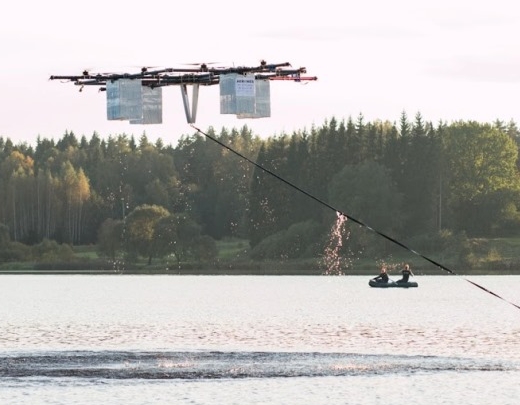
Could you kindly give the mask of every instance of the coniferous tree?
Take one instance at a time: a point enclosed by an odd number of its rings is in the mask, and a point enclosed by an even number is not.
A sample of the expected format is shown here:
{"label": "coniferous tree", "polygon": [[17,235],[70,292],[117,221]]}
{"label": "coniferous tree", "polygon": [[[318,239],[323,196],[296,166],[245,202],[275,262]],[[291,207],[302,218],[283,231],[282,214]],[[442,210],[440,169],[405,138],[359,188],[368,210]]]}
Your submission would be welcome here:
{"label": "coniferous tree", "polygon": [[438,152],[435,148],[434,137],[432,131],[432,125],[424,123],[421,114],[417,112],[415,120],[411,127],[409,145],[407,151],[406,164],[403,168],[402,179],[403,190],[405,193],[404,210],[408,213],[407,217],[406,226],[407,232],[414,234],[426,234],[435,231],[435,191],[437,188],[437,174]]}

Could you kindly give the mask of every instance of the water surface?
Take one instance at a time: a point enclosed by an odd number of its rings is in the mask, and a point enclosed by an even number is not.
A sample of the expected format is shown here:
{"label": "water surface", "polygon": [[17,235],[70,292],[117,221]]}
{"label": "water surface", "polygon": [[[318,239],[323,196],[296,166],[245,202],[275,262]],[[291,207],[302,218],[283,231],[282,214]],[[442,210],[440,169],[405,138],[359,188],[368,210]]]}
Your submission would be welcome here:
{"label": "water surface", "polygon": [[[363,276],[181,276],[3,275],[0,281],[0,404],[85,404],[90,403],[153,404],[400,404],[404,403],[433,404],[514,404],[520,396],[520,310],[477,288],[458,276],[418,276],[419,289],[372,289]],[[517,300],[520,283],[520,276],[468,277],[511,301]]]}

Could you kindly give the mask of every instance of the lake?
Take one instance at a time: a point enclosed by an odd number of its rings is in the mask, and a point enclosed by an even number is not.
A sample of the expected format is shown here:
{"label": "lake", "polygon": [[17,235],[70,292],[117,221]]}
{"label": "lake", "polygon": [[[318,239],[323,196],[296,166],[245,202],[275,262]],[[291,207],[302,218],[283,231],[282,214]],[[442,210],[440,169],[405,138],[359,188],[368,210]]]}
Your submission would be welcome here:
{"label": "lake", "polygon": [[466,281],[474,281],[510,301],[520,304],[520,276],[415,276],[419,288],[376,289],[368,287],[368,276],[255,276],[1,275],[0,283],[0,404],[268,404],[272,405],[309,404],[400,404],[470,404],[517,405],[520,395],[520,310]]}

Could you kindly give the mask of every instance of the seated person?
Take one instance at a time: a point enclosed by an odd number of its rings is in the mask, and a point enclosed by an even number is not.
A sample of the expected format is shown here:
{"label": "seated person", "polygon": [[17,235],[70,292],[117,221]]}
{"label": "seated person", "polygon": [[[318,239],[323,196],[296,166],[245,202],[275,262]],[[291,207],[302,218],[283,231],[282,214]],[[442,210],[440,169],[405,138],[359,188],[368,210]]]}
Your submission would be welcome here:
{"label": "seated person", "polygon": [[410,275],[414,275],[410,268],[411,267],[407,264],[405,264],[405,265],[402,271],[401,270],[402,276],[402,278],[396,282],[400,283],[405,283],[409,281],[409,279]]}
{"label": "seated person", "polygon": [[385,266],[382,266],[381,269],[380,275],[374,278],[372,279],[377,282],[388,283],[389,279]]}

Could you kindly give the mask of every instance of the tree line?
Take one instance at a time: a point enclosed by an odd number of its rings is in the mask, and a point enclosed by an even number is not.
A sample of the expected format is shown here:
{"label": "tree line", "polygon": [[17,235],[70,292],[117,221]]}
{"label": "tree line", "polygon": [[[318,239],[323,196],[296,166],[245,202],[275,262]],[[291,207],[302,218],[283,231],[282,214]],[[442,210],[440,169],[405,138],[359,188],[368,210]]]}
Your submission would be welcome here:
{"label": "tree line", "polygon": [[[68,131],[57,140],[38,137],[34,146],[23,143],[15,144],[8,138],[0,137],[0,222],[4,241],[36,245],[48,240],[72,245],[99,244],[106,256],[115,256],[119,250],[149,258],[173,253],[179,261],[188,256],[202,257],[215,250],[213,241],[233,237],[249,239],[253,259],[291,259],[320,255],[335,215],[315,200],[322,200],[382,232],[421,248],[434,249],[449,248],[453,237],[491,237],[518,235],[520,228],[519,132],[516,123],[463,121],[431,123],[425,121],[419,112],[411,121],[404,111],[397,121],[366,121],[362,114],[341,121],[332,116],[320,126],[267,137],[256,135],[247,127],[206,131],[214,138],[259,165],[253,165],[200,133],[182,135],[176,146],[159,139],[152,144],[145,133],[138,139],[122,134],[102,139],[96,132],[89,138]],[[370,254],[392,251],[386,240],[350,223],[349,248]],[[306,192],[301,193],[273,176],[262,167]]]}

